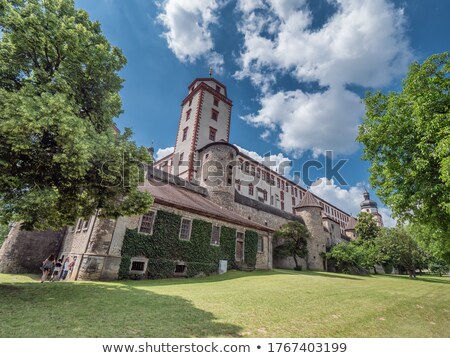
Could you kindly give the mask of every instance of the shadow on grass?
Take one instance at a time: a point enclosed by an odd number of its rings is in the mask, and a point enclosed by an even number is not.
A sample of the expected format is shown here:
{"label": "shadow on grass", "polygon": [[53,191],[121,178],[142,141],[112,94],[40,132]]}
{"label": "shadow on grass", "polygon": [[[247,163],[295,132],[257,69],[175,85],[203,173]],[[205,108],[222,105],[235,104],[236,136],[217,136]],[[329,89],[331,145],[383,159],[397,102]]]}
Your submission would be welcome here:
{"label": "shadow on grass", "polygon": [[29,282],[25,283],[0,284],[0,337],[169,337],[240,337],[242,328],[235,325],[218,322],[213,314],[195,307],[190,301],[177,296],[156,294],[119,283],[106,284],[98,283],[79,283],[68,282],[50,283]]}
{"label": "shadow on grass", "polygon": [[[326,278],[332,278],[350,280],[363,280],[363,278],[356,277],[351,275],[343,274],[336,274],[327,272],[313,271],[303,271],[299,274],[302,274],[308,276],[314,276]],[[369,276],[364,276],[367,277]]]}
{"label": "shadow on grass", "polygon": [[116,281],[131,287],[156,287],[163,286],[182,285],[186,284],[193,285],[209,283],[208,284],[217,282],[228,281],[250,277],[282,275],[303,276],[311,276],[327,278],[332,278],[350,280],[363,280],[360,278],[348,275],[328,273],[317,271],[299,271],[284,269],[276,269],[272,270],[259,270],[251,272],[235,271],[229,271],[225,274],[221,275],[216,275],[200,278],[182,278],[170,279],[148,280],[134,280]]}
{"label": "shadow on grass", "polygon": [[417,275],[415,279],[411,279],[408,275],[403,275],[386,274],[382,275],[373,275],[370,277],[387,277],[402,280],[407,280],[411,282],[418,282],[416,281],[423,282],[435,283],[446,284],[450,284],[450,278],[448,277],[429,276],[425,275]]}

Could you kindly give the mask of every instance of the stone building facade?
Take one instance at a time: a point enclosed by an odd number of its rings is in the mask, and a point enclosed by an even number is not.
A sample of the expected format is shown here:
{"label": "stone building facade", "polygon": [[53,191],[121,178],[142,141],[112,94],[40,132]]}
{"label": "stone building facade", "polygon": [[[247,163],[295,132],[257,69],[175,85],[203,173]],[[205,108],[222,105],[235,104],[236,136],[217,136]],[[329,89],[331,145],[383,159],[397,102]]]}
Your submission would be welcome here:
{"label": "stone building facade", "polygon": [[[278,259],[273,257],[273,232],[288,222],[297,221],[306,226],[312,235],[308,243],[308,257],[299,261],[302,267],[315,270],[327,270],[324,254],[331,246],[354,238],[354,217],[281,175],[268,164],[255,161],[229,142],[232,101],[227,96],[226,86],[212,78],[197,78],[188,86],[188,94],[182,102],[180,120],[173,153],[155,162],[148,172],[147,177],[140,189],[149,192],[154,198],[154,204],[146,215],[105,219],[97,215],[87,219],[79,219],[74,225],[58,233],[33,233],[23,234],[14,228],[0,251],[0,272],[16,272],[18,267],[27,267],[21,262],[27,260],[39,263],[51,252],[58,252],[60,257],[69,257],[76,262],[70,278],[76,280],[115,280],[124,269],[124,247],[128,232],[132,231],[151,235],[158,212],[172,213],[181,219],[180,228],[173,240],[189,241],[193,221],[200,220],[211,229],[211,246],[220,247],[217,237],[221,227],[226,227],[236,233],[234,247],[235,257],[229,258],[242,268],[246,266],[244,236],[249,232],[255,232],[258,237],[256,259],[252,269],[295,268],[293,259]],[[146,271],[151,257],[140,255],[130,258],[129,273]],[[27,248],[22,243],[22,235],[33,236]],[[46,236],[45,244],[38,243],[37,236]],[[33,254],[33,247],[41,245],[37,254]],[[178,262],[176,266],[177,273],[182,265]]]}

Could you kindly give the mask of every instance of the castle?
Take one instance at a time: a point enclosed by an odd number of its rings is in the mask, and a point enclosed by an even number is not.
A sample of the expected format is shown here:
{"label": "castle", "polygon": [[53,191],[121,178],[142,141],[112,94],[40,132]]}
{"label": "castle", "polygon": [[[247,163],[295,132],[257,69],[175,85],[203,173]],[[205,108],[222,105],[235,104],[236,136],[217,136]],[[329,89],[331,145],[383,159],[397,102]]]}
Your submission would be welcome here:
{"label": "castle", "polygon": [[[327,263],[323,254],[333,245],[354,239],[356,219],[339,208],[316,196],[263,163],[256,161],[229,142],[232,102],[228,97],[226,86],[213,78],[196,78],[188,87],[188,95],[183,99],[176,141],[173,153],[156,161],[146,174],[146,180],[140,189],[153,194],[154,204],[146,215],[105,219],[95,216],[85,219],[80,218],[75,225],[58,232],[33,233],[20,231],[18,225],[14,226],[0,251],[0,272],[20,272],[34,270],[49,252],[58,252],[60,257],[70,257],[76,260],[71,280],[112,279],[137,276],[153,277],[191,276],[216,272],[220,264],[227,263],[228,268],[253,269],[294,268],[293,259],[280,259],[273,256],[274,244],[272,234],[281,226],[291,221],[297,221],[305,225],[311,233],[307,258],[300,260],[303,268],[326,271]],[[379,225],[383,225],[377,206],[366,191],[361,209],[372,214]]]}

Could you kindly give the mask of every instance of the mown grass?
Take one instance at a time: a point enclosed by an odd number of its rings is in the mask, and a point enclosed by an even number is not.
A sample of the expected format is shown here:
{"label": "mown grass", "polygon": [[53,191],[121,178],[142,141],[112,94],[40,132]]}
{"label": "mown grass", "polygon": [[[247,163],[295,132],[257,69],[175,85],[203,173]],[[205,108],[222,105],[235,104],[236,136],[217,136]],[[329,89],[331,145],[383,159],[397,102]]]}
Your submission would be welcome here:
{"label": "mown grass", "polygon": [[0,337],[450,337],[450,278],[424,277],[414,280],[397,276],[379,276],[363,277],[328,273],[275,270],[270,272],[230,272],[224,275],[204,278],[149,281],[86,282],[57,282],[40,284],[36,276],[10,275],[0,274]]}

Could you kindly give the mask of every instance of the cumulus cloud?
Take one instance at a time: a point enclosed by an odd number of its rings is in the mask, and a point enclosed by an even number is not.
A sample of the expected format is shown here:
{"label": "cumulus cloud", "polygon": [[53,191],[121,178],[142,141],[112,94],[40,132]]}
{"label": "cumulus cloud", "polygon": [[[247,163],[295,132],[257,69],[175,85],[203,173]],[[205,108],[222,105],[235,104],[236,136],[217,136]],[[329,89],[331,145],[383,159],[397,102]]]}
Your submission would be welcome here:
{"label": "cumulus cloud", "polygon": [[[342,154],[354,151],[355,130],[364,110],[357,96],[348,90],[348,85],[357,85],[363,87],[378,87],[387,85],[395,78],[403,74],[412,57],[405,35],[405,20],[403,12],[385,0],[330,0],[338,9],[321,28],[312,28],[314,16],[304,0],[255,0],[248,4],[246,0],[242,0],[237,4],[243,18],[238,27],[244,38],[244,48],[238,59],[240,70],[234,74],[237,79],[249,78],[255,86],[262,91],[259,113],[243,117],[248,121],[280,133],[279,140],[280,147],[289,151],[310,149],[321,152],[330,149]],[[280,91],[272,94],[271,88],[280,74],[290,74],[299,84],[298,91]],[[325,92],[310,94],[300,90],[300,83],[316,83],[325,88]],[[342,129],[330,136],[329,130],[338,129]],[[311,138],[313,127],[316,131]]]}
{"label": "cumulus cloud", "polygon": [[[356,217],[360,210],[360,204],[363,199],[363,194],[365,189],[362,183],[360,183],[355,186],[349,186],[347,190],[335,184],[333,180],[329,180],[325,178],[320,178],[311,186],[309,190],[316,195]],[[396,224],[396,220],[392,217],[392,213],[390,209],[386,207],[379,207],[379,211],[383,218],[383,222],[386,227],[394,227]]]}
{"label": "cumulus cloud", "polygon": [[282,175],[288,177],[290,172],[292,168],[292,160],[288,157],[285,156],[281,153],[275,154],[267,153],[266,155],[262,156],[256,152],[247,150],[237,145],[235,145],[239,150],[239,151],[257,161],[258,162],[263,164]]}
{"label": "cumulus cloud", "polygon": [[[330,148],[338,153],[351,154],[357,147],[355,140],[357,132],[357,123],[356,119],[363,115],[364,109],[359,97],[350,91],[333,88],[330,89],[322,93],[307,94],[299,90],[282,92],[267,95],[261,99],[261,109],[255,114],[248,115],[243,118],[250,123],[272,129],[280,128],[279,145],[283,150],[294,152],[296,156],[301,155],[303,151],[312,150],[315,155],[323,153]],[[266,130],[265,137],[270,134]]]}
{"label": "cumulus cloud", "polygon": [[225,0],[165,0],[159,4],[161,11],[158,18],[167,30],[163,35],[167,41],[169,47],[179,60],[185,62],[194,62],[202,57],[217,71],[221,72],[224,61],[222,55],[214,51],[214,43],[211,33],[211,26],[218,23],[218,19],[217,15],[219,10],[224,4]]}
{"label": "cumulus cloud", "polygon": [[156,161],[157,161],[174,152],[174,147],[169,147],[165,148],[160,148],[156,151],[155,160]]}

